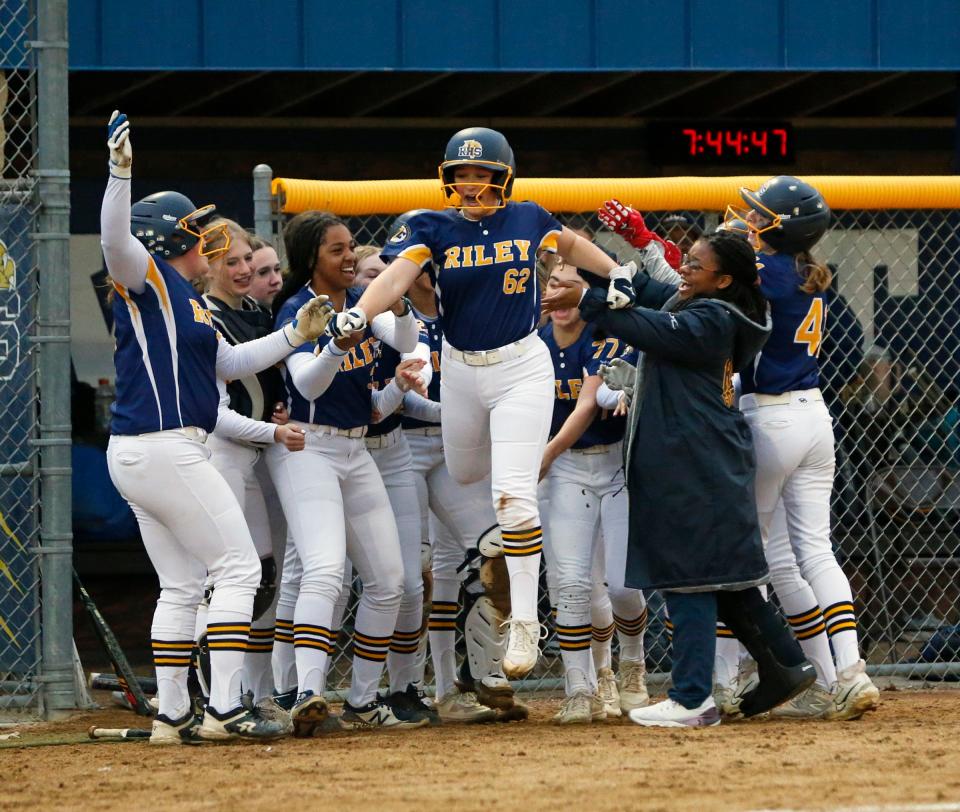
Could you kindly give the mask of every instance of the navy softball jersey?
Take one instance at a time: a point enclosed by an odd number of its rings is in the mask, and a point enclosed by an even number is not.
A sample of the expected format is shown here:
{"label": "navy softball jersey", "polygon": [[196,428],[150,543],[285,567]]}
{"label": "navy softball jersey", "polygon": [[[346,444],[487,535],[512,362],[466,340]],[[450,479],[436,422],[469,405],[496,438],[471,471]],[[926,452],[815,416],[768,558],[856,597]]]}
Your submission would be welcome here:
{"label": "navy softball jersey", "polygon": [[[432,377],[428,387],[428,399],[435,402],[440,402],[440,394],[441,356],[443,335],[440,326],[438,318],[429,318],[422,315],[414,311],[420,325],[420,341],[428,345],[430,352],[430,363],[432,367]],[[432,423],[404,415],[402,415],[401,424],[404,429],[438,426],[440,423]]]}
{"label": "navy softball jersey", "polygon": [[494,349],[522,339],[534,330],[539,321],[540,296],[536,276],[537,257],[543,249],[555,253],[562,226],[552,215],[534,202],[507,203],[505,207],[478,221],[469,220],[453,209],[416,214],[391,235],[380,256],[388,262],[397,257],[404,257],[430,272],[437,295],[441,331],[450,345],[460,350],[473,351]]}
{"label": "navy softball jersey", "polygon": [[[285,373],[290,419],[305,423],[331,426],[347,429],[366,426],[370,423],[372,403],[371,390],[372,371],[376,358],[377,341],[368,325],[359,344],[348,351],[329,387],[316,400],[310,401],[303,397],[294,385],[289,370]],[[308,284],[285,302],[276,318],[277,329],[293,321],[299,308],[315,296]],[[313,353],[316,345],[322,348],[333,339],[323,334],[316,344],[308,342],[294,351]],[[351,288],[346,291],[346,308],[354,307],[363,292],[362,288]]]}
{"label": "navy softball jersey", "polygon": [[[549,348],[555,372],[555,395],[550,436],[556,435],[574,410],[585,378],[599,373],[600,364],[607,364],[628,348],[625,343],[615,338],[596,338],[594,325],[586,324],[578,339],[571,345],[560,348],[555,337],[552,322],[548,322],[539,332],[541,338]],[[614,417],[609,410],[600,410],[585,432],[571,447],[576,449],[615,443],[623,439],[626,423],[625,417]]]}
{"label": "navy softball jersey", "polygon": [[758,261],[761,292],[770,303],[773,329],[768,340],[756,357],[741,373],[742,393],[779,394],[790,391],[816,388],[819,384],[819,363],[817,358],[824,331],[827,312],[823,293],[809,294],[800,289],[804,281],[797,268],[797,262],[793,256],[782,254],[758,254]]}
{"label": "navy softball jersey", "polygon": [[144,292],[138,294],[116,282],[112,307],[115,327],[116,400],[112,407],[111,434],[133,435],[192,426],[212,432],[217,422],[218,395],[215,372],[219,337],[210,313],[190,283],[162,258],[150,256]]}

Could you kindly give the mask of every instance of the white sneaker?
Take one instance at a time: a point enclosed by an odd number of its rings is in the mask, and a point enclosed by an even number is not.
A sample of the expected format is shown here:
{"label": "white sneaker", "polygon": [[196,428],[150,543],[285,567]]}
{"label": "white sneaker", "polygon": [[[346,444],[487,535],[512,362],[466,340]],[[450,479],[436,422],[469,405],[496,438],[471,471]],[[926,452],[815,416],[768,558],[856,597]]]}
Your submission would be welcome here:
{"label": "white sneaker", "polygon": [[647,707],[634,709],[629,712],[629,719],[638,725],[645,726],[678,728],[712,726],[719,725],[721,720],[720,714],[716,707],[712,696],[708,696],[701,705],[693,709],[688,709],[671,699]]}
{"label": "white sneaker", "polygon": [[620,694],[615,675],[610,668],[602,668],[597,673],[598,689],[597,693],[600,698],[603,705],[606,717],[611,718],[618,718],[622,716],[622,712]]}
{"label": "white sneaker", "polygon": [[434,703],[434,707],[443,722],[464,723],[476,723],[492,721],[496,718],[496,711],[489,707],[480,704],[475,693],[455,691],[439,699]]}
{"label": "white sneaker", "polygon": [[201,720],[190,711],[183,717],[173,721],[161,713],[153,720],[151,734],[148,742],[152,745],[168,745],[195,744],[204,742],[199,735]]}
{"label": "white sneaker", "polygon": [[825,717],[831,720],[853,720],[859,718],[868,711],[875,710],[879,704],[879,692],[866,673],[864,659],[837,673],[838,680],[833,693],[832,707]]}
{"label": "white sneaker", "polygon": [[223,741],[240,738],[265,741],[281,738],[288,735],[288,728],[284,724],[262,718],[256,713],[241,706],[225,714],[221,715],[208,705],[205,711],[202,724],[199,730],[199,737],[212,741]]}
{"label": "white sneaker", "polygon": [[649,705],[649,695],[645,683],[645,664],[641,661],[635,661],[626,660],[620,662],[619,675],[620,709],[626,712]]}
{"label": "white sneaker", "polygon": [[404,720],[397,717],[390,706],[384,700],[376,699],[366,705],[359,707],[353,707],[348,702],[344,702],[342,712],[339,718],[340,727],[345,730],[360,730],[383,729],[400,730],[413,729],[429,725],[429,719],[423,718]]}
{"label": "white sneaker", "polygon": [[735,687],[730,685],[723,685],[719,683],[715,683],[713,689],[713,697],[716,706],[724,718],[736,718],[740,716],[739,708],[740,700],[735,695]]}
{"label": "white sneaker", "polygon": [[536,621],[509,620],[509,634],[507,647],[502,664],[503,672],[508,679],[520,679],[530,673],[536,664],[539,654],[538,644],[541,632],[540,624]]}
{"label": "white sneaker", "polygon": [[590,693],[586,691],[578,691],[565,699],[560,709],[553,718],[553,724],[587,724],[593,721],[602,721],[606,716],[603,703],[599,696]]}
{"label": "white sneaker", "polygon": [[833,706],[833,695],[815,683],[812,686],[787,702],[773,709],[770,713],[771,717],[794,719],[824,719]]}

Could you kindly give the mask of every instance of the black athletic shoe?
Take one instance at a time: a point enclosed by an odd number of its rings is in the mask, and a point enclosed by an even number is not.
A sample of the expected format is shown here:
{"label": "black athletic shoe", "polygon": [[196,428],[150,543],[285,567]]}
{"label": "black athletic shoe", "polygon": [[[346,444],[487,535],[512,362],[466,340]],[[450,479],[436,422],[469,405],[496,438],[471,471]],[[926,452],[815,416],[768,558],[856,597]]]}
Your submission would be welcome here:
{"label": "black athletic shoe", "polygon": [[413,719],[426,718],[431,725],[441,724],[440,717],[436,710],[425,702],[425,694],[413,684],[409,684],[405,691],[393,693],[387,699],[397,714],[398,709]]}
{"label": "black athletic shoe", "polygon": [[296,688],[283,692],[274,692],[273,698],[280,707],[288,712],[292,711],[293,707],[296,703],[298,697]]}
{"label": "black athletic shoe", "polygon": [[400,730],[416,728],[426,726],[429,722],[426,718],[412,719],[398,717],[392,707],[385,701],[379,698],[361,707],[355,707],[345,701],[339,721],[341,729],[348,730],[390,729]]}
{"label": "black athletic shoe", "polygon": [[815,682],[816,672],[812,664],[806,661],[799,665],[787,667],[778,664],[774,667],[759,665],[759,685],[745,694],[740,704],[740,710],[744,717],[751,717],[771,710],[781,704],[788,701],[807,689]]}

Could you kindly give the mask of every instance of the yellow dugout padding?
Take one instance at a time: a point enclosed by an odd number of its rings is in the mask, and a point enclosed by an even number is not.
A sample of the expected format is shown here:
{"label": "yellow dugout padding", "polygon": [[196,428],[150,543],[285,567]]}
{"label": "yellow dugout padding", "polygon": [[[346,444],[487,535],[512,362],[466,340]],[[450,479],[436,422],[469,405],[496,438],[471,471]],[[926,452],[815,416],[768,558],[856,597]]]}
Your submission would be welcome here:
{"label": "yellow dugout padding", "polygon": [[[683,210],[723,211],[727,205],[741,203],[738,191],[743,186],[756,189],[768,176],[625,178],[539,178],[517,179],[513,191],[513,200],[534,200],[551,212],[584,212],[594,210],[607,199],[616,198],[642,211]],[[440,209],[445,202],[438,180],[333,181],[275,178],[272,182],[273,195],[279,197],[280,212],[291,214],[313,209],[331,211],[341,215],[398,214],[417,208]],[[879,210],[888,209],[960,209],[960,176],[804,176],[805,180],[819,189],[833,209]]]}

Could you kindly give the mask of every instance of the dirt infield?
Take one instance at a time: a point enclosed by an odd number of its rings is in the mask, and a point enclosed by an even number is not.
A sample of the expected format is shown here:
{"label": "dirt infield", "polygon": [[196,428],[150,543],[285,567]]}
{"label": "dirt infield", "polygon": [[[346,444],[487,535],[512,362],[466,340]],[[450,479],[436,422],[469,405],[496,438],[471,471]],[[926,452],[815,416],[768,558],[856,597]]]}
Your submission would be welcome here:
{"label": "dirt infield", "polygon": [[677,810],[828,809],[851,806],[960,802],[960,690],[884,691],[880,710],[854,723],[756,721],[726,724],[707,730],[659,731],[613,722],[561,729],[549,724],[557,700],[532,700],[530,722],[467,727],[450,725],[404,733],[333,733],[315,740],[286,740],[268,745],[242,744],[160,748],[142,742],[53,744],[65,740],[80,741],[89,726],[122,727],[143,724],[128,711],[106,710],[80,714],[66,722],[20,728],[20,738],[0,743],[0,762],[5,784],[0,800],[1,810],[262,809],[276,810],[368,808],[385,809],[527,810],[560,808]]}

